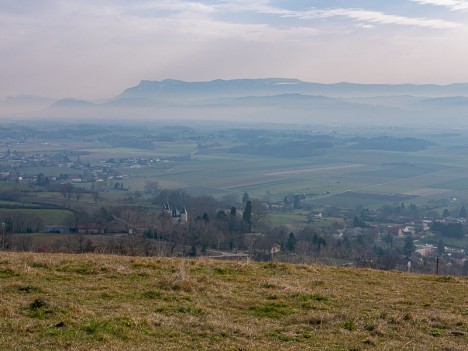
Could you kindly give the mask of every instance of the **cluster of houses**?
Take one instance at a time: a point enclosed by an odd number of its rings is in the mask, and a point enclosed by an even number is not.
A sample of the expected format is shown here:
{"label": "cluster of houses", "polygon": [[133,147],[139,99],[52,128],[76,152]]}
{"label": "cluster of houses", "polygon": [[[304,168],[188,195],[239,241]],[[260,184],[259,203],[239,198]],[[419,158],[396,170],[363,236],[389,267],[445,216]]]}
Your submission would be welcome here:
{"label": "cluster of houses", "polygon": [[[431,226],[434,221],[433,219],[423,219],[416,222],[411,222],[405,225],[392,227],[391,231],[397,238],[402,239],[409,237],[413,238],[415,241],[415,249],[414,254],[420,257],[433,258],[441,256],[445,256],[448,261],[463,266],[468,260],[468,251],[461,248],[450,247],[442,242],[438,245],[434,244],[424,243],[426,238],[430,238],[435,236],[431,229]],[[453,217],[443,218],[435,220],[435,222],[447,224],[452,223],[450,224],[456,223],[465,224],[466,220],[465,218]],[[444,247],[439,247],[441,245]]]}
{"label": "cluster of houses", "polygon": [[67,168],[73,170],[65,173],[69,175],[66,179],[58,176],[50,179],[52,181],[62,183],[79,183],[89,181],[102,182],[108,180],[120,180],[124,178],[119,171],[119,169],[126,169],[150,167],[161,162],[172,162],[155,157],[143,158],[132,157],[128,158],[110,159],[103,161],[98,165],[92,165],[80,161],[80,156],[81,152],[68,151],[48,153],[33,153],[31,154],[14,150],[14,151],[7,150],[6,152],[0,153],[0,160],[7,161],[4,170],[0,169],[0,180],[5,181],[32,184],[36,184],[38,175],[30,174],[22,174],[21,168],[42,167],[52,167]]}
{"label": "cluster of houses", "polygon": [[141,168],[153,166],[154,164],[171,162],[171,161],[153,157],[147,158],[133,157],[128,158],[117,158],[119,159],[112,158],[102,162],[106,167],[115,168],[131,168],[129,169],[136,168]]}

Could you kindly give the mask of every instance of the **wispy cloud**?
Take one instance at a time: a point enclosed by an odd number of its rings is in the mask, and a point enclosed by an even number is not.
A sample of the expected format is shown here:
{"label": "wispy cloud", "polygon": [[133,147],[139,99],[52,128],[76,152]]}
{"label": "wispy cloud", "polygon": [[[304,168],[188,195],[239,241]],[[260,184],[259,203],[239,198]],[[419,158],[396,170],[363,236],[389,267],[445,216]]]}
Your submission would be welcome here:
{"label": "wispy cloud", "polygon": [[[162,1],[146,3],[140,3],[132,6],[137,6],[141,9],[166,10],[188,14],[197,15],[209,15],[219,13],[229,14],[236,13],[252,13],[275,16],[278,18],[295,18],[304,20],[308,20],[320,18],[344,17],[363,24],[361,28],[370,28],[371,25],[392,25],[411,26],[438,29],[450,29],[460,27],[459,23],[452,22],[440,19],[413,17],[396,15],[359,8],[308,8],[301,10],[293,10],[282,7],[272,6],[268,0],[250,1],[242,0],[224,1],[212,3],[209,5],[199,2],[195,2],[175,0],[176,1]],[[447,6],[451,5],[455,9],[464,6],[468,9],[468,3],[454,0],[411,0],[423,3],[434,3]]]}
{"label": "wispy cloud", "polygon": [[428,5],[441,6],[446,7],[453,11],[467,11],[468,9],[468,1],[460,0],[411,0],[411,1],[424,5]]}
{"label": "wispy cloud", "polygon": [[453,22],[437,19],[432,19],[409,17],[396,15],[392,15],[377,11],[373,11],[362,9],[354,9],[338,8],[336,9],[312,10],[302,16],[303,18],[316,17],[333,17],[338,16],[350,18],[356,21],[375,24],[398,25],[423,27],[437,29],[453,29],[461,26],[460,24]]}
{"label": "wispy cloud", "polygon": [[215,11],[214,7],[208,4],[205,4],[201,2],[183,1],[172,1],[162,0],[164,1],[150,2],[144,2],[128,3],[126,6],[131,9],[146,10],[162,10],[178,12],[186,12],[202,14],[209,14]]}
{"label": "wispy cloud", "polygon": [[[378,11],[374,11],[358,8],[330,8],[326,9],[310,8],[303,10],[291,10],[270,6],[268,1],[260,1],[260,3],[250,3],[248,4],[243,1],[237,1],[230,4],[215,6],[217,10],[244,12],[248,12],[252,11],[258,13],[303,19],[342,17],[346,17],[359,22],[363,23],[362,28],[369,28],[373,24],[398,25],[422,27],[436,29],[450,29],[460,27],[459,23],[438,19],[413,17],[394,15]],[[462,6],[461,1],[457,1],[439,0],[439,2],[452,3],[458,3],[458,7]],[[467,6],[468,8],[468,3],[463,2]]]}

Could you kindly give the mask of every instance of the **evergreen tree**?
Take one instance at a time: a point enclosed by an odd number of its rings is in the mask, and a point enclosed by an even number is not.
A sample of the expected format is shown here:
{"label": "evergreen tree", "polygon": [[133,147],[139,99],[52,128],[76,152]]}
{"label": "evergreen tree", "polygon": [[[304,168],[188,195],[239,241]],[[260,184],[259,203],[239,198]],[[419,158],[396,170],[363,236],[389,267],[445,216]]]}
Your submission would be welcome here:
{"label": "evergreen tree", "polygon": [[252,203],[249,199],[246,204],[243,215],[243,219],[248,225],[249,231],[251,230],[252,218]]}
{"label": "evergreen tree", "polygon": [[237,211],[236,207],[232,206],[234,207],[231,207],[230,214],[231,216],[235,216],[237,215]]}
{"label": "evergreen tree", "polygon": [[440,239],[437,246],[437,250],[439,254],[443,254],[445,251],[445,243],[441,240]]}
{"label": "evergreen tree", "polygon": [[325,247],[327,244],[325,239],[321,237],[320,236],[316,244],[316,250],[319,252],[320,251],[322,246]]}
{"label": "evergreen tree", "polygon": [[294,199],[293,206],[294,209],[298,209],[302,208],[300,196],[298,195],[294,195]]}
{"label": "evergreen tree", "polygon": [[403,249],[405,255],[409,256],[414,252],[415,248],[413,237],[410,235],[405,238],[405,241]]}
{"label": "evergreen tree", "polygon": [[250,197],[247,191],[245,191],[242,198],[242,202],[243,204],[247,204],[247,203],[250,199]]}
{"label": "evergreen tree", "polygon": [[353,220],[353,227],[355,228],[359,227],[361,228],[365,228],[366,226],[365,222],[362,220],[357,216],[355,216]]}
{"label": "evergreen tree", "polygon": [[444,236],[457,238],[461,238],[464,236],[464,232],[462,223],[447,223],[433,222],[431,228],[431,230],[439,232]]}
{"label": "evergreen tree", "polygon": [[464,218],[466,218],[468,215],[466,210],[464,206],[462,206],[459,212],[459,217]]}
{"label": "evergreen tree", "polygon": [[289,235],[286,245],[287,250],[294,253],[296,244],[297,241],[294,233],[292,232],[290,232]]}

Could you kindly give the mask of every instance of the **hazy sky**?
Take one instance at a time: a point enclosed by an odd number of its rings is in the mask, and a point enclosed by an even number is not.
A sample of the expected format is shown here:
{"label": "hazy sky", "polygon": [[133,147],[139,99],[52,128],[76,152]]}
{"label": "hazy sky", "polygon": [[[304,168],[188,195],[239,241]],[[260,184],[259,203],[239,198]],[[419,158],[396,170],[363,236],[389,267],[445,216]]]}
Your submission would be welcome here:
{"label": "hazy sky", "polygon": [[191,81],[198,80],[269,77],[285,77],[317,82],[408,83],[435,83],[468,82],[468,0],[381,0],[313,1],[291,0],[208,0],[194,1],[172,0],[0,0],[0,98],[22,94],[30,94],[58,98],[73,96],[78,98],[93,99],[112,97],[143,79],[156,80],[171,78]]}

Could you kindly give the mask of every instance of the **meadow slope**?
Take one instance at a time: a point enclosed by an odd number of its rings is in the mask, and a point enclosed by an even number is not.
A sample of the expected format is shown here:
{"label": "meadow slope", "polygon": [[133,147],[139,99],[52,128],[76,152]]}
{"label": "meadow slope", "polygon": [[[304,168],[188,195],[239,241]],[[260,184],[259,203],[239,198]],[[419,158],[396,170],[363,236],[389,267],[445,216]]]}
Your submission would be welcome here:
{"label": "meadow slope", "polygon": [[237,350],[465,350],[468,343],[468,279],[464,278],[317,266],[295,265],[279,263],[229,262],[200,259],[195,260],[87,255],[14,253],[0,253],[0,350]]}

